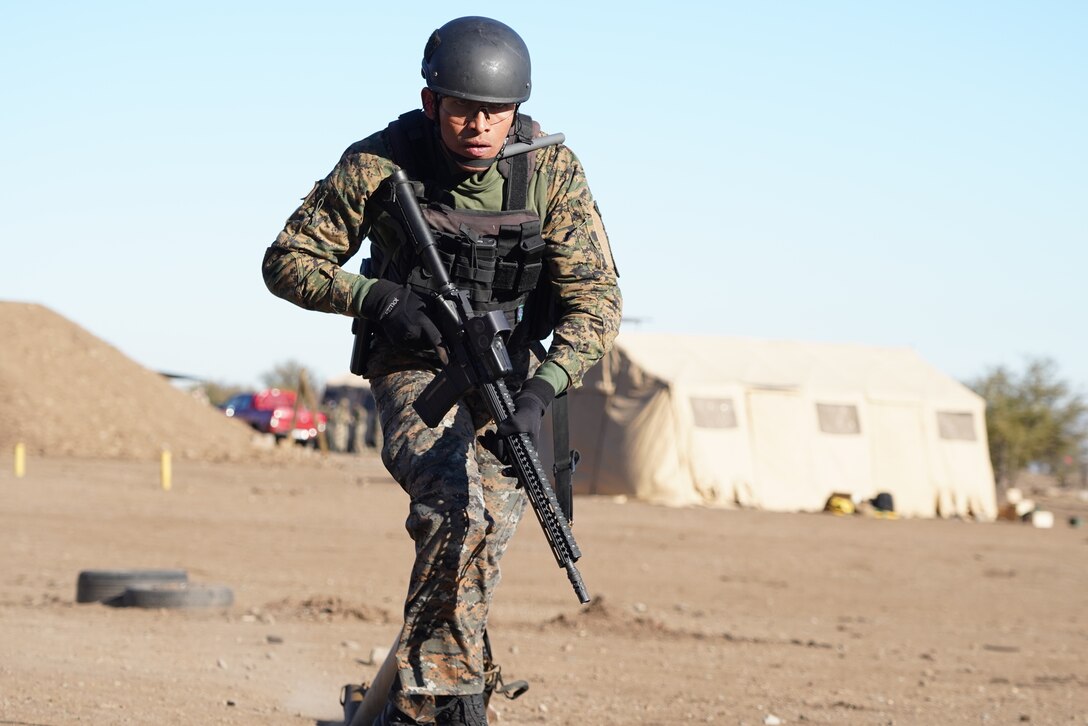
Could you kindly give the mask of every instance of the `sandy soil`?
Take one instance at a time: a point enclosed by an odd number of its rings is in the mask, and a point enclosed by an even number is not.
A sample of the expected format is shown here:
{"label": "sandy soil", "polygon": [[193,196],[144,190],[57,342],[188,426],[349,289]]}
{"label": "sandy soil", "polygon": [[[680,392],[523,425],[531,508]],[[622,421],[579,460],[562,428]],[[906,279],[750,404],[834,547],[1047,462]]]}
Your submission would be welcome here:
{"label": "sandy soil", "polygon": [[[532,683],[522,699],[498,703],[503,724],[823,723],[868,724],[1088,723],[1088,530],[1070,527],[1063,518],[1052,531],[1011,523],[884,520],[739,511],[677,510],[596,498],[578,498],[575,532],[585,555],[579,565],[595,602],[582,608],[548,552],[534,520],[526,519],[504,562],[504,580],[493,610],[492,635],[504,675]],[[0,461],[0,724],[337,724],[339,686],[372,677],[371,650],[387,646],[395,633],[412,550],[403,528],[406,500],[375,458],[322,457],[316,453],[295,464],[177,462],[172,490],[161,490],[157,462],[30,457],[26,477],[14,479],[10,451]],[[237,601],[228,610],[147,610],[74,603],[76,577],[82,569],[184,567],[194,581],[232,586]],[[1062,512],[1085,514],[1088,506],[1072,500]]]}
{"label": "sandy soil", "polygon": [[[389,645],[397,631],[412,549],[403,527],[407,499],[374,457],[323,456],[308,448],[254,448],[252,432],[134,363],[114,348],[42,306],[0,301],[0,541],[0,724],[281,724],[328,726],[340,723],[340,685],[371,679],[377,668],[372,653]],[[490,635],[507,679],[527,679],[532,689],[518,701],[498,701],[502,724],[871,724],[1088,723],[1088,530],[1068,526],[1070,516],[1088,517],[1088,503],[1074,498],[1045,503],[1059,516],[1052,531],[1007,522],[904,521],[696,509],[676,510],[599,498],[577,498],[575,533],[584,555],[579,565],[594,602],[582,608],[548,551],[534,519],[527,517],[504,562],[504,580],[493,608]],[[75,603],[76,579],[81,570],[184,567],[194,582],[228,585],[236,596],[231,608],[209,610],[151,610]],[[174,452],[173,488],[160,487],[158,461],[163,448]],[[30,453],[26,477],[14,478],[12,452],[17,441]]]}

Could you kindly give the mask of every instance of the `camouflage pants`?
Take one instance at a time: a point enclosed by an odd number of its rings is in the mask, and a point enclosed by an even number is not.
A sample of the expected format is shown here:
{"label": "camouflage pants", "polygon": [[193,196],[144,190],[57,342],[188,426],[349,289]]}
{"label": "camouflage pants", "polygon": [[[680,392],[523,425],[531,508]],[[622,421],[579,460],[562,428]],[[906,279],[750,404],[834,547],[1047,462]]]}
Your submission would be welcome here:
{"label": "camouflage pants", "polygon": [[410,496],[410,510],[405,526],[414,542],[416,554],[404,609],[404,626],[397,652],[398,676],[392,697],[397,708],[424,724],[433,720],[435,695],[467,695],[484,691],[483,636],[490,602],[500,578],[499,563],[524,510],[526,499],[513,478],[502,476],[500,462],[476,441],[491,421],[480,399],[471,395],[453,408],[436,428],[427,428],[411,405],[435,374],[411,369],[371,379],[384,436],[382,460],[393,477]]}

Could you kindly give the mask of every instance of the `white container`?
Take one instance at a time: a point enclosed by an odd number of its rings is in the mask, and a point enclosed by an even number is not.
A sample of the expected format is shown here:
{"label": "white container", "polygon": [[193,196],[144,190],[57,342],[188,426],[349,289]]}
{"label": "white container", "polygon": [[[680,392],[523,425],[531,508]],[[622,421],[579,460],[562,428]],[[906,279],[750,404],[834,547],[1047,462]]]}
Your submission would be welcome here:
{"label": "white container", "polygon": [[1054,516],[1052,512],[1041,510],[1036,510],[1030,514],[1030,523],[1037,528],[1044,528],[1048,529],[1053,527],[1054,521]]}
{"label": "white container", "polygon": [[1017,516],[1022,517],[1034,511],[1036,506],[1034,501],[1029,499],[1023,499],[1015,504]]}

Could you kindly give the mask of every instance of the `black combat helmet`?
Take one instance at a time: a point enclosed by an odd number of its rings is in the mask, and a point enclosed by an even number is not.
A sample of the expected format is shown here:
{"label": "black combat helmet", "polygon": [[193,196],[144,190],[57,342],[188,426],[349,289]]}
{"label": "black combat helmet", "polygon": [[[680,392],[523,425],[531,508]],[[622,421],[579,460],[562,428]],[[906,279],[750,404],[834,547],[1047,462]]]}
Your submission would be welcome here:
{"label": "black combat helmet", "polygon": [[492,19],[474,16],[458,18],[447,23],[432,33],[425,47],[422,64],[422,74],[429,89],[441,95],[489,103],[520,103],[529,99],[531,88],[531,70],[528,49],[519,35],[507,25]]}

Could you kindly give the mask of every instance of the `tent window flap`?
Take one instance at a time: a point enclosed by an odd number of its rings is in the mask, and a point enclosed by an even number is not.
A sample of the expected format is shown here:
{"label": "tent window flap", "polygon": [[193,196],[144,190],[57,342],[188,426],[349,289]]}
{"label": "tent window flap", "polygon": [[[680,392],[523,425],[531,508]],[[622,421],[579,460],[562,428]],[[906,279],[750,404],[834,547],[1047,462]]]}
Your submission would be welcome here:
{"label": "tent window flap", "polygon": [[694,426],[701,428],[710,428],[719,429],[738,428],[737,420],[733,402],[731,398],[713,398],[691,397],[690,402],[693,410]]}
{"label": "tent window flap", "polygon": [[857,406],[853,405],[829,404],[816,403],[820,432],[834,434],[860,434],[860,425]]}
{"label": "tent window flap", "polygon": [[937,411],[939,437],[943,439],[970,441],[975,441],[976,437],[973,414],[969,412],[955,412]]}

